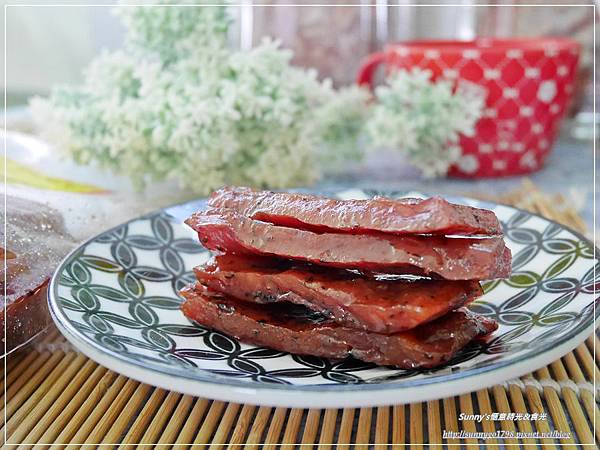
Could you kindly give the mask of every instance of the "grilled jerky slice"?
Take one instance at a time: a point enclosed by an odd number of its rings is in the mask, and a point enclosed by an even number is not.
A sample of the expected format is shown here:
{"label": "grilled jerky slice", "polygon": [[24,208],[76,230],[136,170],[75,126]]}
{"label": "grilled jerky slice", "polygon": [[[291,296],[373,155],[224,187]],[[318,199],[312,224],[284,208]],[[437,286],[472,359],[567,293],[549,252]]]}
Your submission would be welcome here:
{"label": "grilled jerky slice", "polygon": [[452,280],[479,280],[509,277],[511,256],[501,237],[479,239],[467,238],[450,238],[439,236],[399,236],[386,234],[362,235],[327,233],[317,233],[278,226],[244,217],[230,210],[220,209],[195,213],[185,222],[198,233],[200,241],[207,249],[224,253],[266,255],[304,261],[325,266],[376,272],[433,275]]}
{"label": "grilled jerky slice", "polygon": [[396,280],[392,281],[368,279],[347,271],[332,270],[324,271],[314,266],[287,267],[267,258],[245,257],[222,254],[209,263],[194,269],[199,282],[211,291],[223,293],[235,298],[256,303],[288,302],[303,305],[333,319],[337,323],[352,328],[384,334],[389,334],[410,329],[435,319],[473,300],[483,293],[478,281],[420,280]]}
{"label": "grilled jerky slice", "polygon": [[399,234],[476,235],[501,235],[502,230],[496,215],[491,211],[451,203],[439,197],[424,199],[407,198],[401,199],[391,199],[380,197],[368,200],[341,200],[296,193],[279,193],[267,191],[256,191],[248,188],[236,187],[226,187],[214,192],[208,202],[211,207],[231,209],[244,216],[278,225],[321,232],[349,232],[355,234],[363,234],[367,232],[381,232]]}
{"label": "grilled jerky slice", "polygon": [[360,331],[342,326],[304,307],[287,303],[260,305],[233,299],[227,296],[217,297],[207,295],[200,286],[185,288],[181,293],[186,299],[181,308],[186,317],[202,325],[233,336],[243,342],[267,347],[286,352],[338,359],[351,356],[364,361],[382,365],[390,365],[402,368],[432,368],[446,363],[462,348],[475,338],[489,334],[498,327],[495,322],[462,309],[449,313],[441,318],[409,331],[388,335]]}

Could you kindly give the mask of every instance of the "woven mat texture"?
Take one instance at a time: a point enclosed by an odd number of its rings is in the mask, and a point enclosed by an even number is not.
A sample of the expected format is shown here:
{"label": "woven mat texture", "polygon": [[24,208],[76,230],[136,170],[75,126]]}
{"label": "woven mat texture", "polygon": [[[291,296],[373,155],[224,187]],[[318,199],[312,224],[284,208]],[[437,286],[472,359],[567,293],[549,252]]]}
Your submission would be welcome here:
{"label": "woven mat texture", "polygon": [[[116,448],[208,448],[212,449],[231,448],[299,448],[345,449],[390,448],[427,448],[442,444],[447,448],[519,448],[559,448],[566,445],[589,448],[595,447],[600,439],[600,413],[593,383],[594,378],[599,379],[599,355],[594,350],[599,341],[596,335],[591,336],[573,352],[545,367],[521,378],[468,394],[439,400],[400,406],[354,409],[293,409],[260,407],[215,401],[183,395],[143,384],[103,368],[74,349],[56,330],[52,329],[37,343],[7,359],[7,372],[2,371],[2,414],[8,419],[1,432],[8,437],[7,444],[20,444],[19,448],[79,448],[94,448],[99,444],[112,445]],[[498,200],[536,212],[584,233],[585,225],[563,196],[544,196],[529,182],[525,182],[521,189]],[[444,439],[441,430],[494,432],[503,430],[508,433],[558,430],[570,434],[566,439],[461,439]],[[493,413],[538,414],[538,420],[471,421],[459,419],[460,415]]]}

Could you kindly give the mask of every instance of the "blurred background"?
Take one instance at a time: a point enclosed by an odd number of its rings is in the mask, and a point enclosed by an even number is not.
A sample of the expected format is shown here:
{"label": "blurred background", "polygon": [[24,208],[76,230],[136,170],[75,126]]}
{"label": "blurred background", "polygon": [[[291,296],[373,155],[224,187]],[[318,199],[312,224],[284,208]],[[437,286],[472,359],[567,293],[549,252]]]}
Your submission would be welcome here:
{"label": "blurred background", "polygon": [[[417,39],[451,39],[468,40],[476,37],[547,36],[568,36],[582,43],[579,80],[581,99],[574,109],[591,111],[591,71],[593,59],[593,0],[571,2],[575,5],[589,4],[590,6],[566,6],[564,1],[509,1],[489,2],[500,6],[487,6],[481,1],[448,1],[426,2],[440,6],[413,6],[417,2],[403,1],[365,0],[352,2],[329,0],[329,7],[315,6],[285,6],[295,1],[258,1],[278,7],[254,6],[251,1],[241,1],[245,6],[233,8],[236,19],[231,35],[232,44],[248,50],[265,36],[271,36],[281,40],[284,46],[294,51],[294,64],[317,68],[321,77],[331,77],[336,84],[352,83],[363,58],[387,43]],[[123,45],[124,27],[112,13],[110,7],[95,6],[47,7],[42,6],[12,6],[8,10],[6,36],[8,53],[7,57],[8,101],[10,106],[23,104],[30,95],[48,93],[56,83],[78,83],[82,81],[82,71],[102,49],[117,49]],[[70,3],[83,5],[97,3],[90,0]],[[2,4],[19,4],[2,0]],[[561,6],[540,6],[555,3]],[[464,6],[443,6],[448,4]]]}

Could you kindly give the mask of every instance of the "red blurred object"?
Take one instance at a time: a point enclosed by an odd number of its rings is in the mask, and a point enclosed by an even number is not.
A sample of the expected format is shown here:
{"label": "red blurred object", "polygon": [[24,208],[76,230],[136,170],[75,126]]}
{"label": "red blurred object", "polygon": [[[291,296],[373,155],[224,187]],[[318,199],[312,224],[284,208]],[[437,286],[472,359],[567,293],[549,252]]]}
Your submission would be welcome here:
{"label": "red blurred object", "polygon": [[463,156],[460,163],[450,169],[449,175],[468,177],[494,177],[528,173],[540,169],[550,151],[573,91],[580,47],[577,42],[564,38],[542,38],[538,39],[479,39],[472,41],[414,41],[389,45],[381,52],[372,54],[364,63],[359,71],[357,83],[373,86],[373,76],[378,66],[385,65],[387,70],[420,68],[431,70],[434,79],[441,76],[449,79],[470,81],[482,86],[487,90],[487,102],[483,116],[477,124],[474,137],[461,137]]}

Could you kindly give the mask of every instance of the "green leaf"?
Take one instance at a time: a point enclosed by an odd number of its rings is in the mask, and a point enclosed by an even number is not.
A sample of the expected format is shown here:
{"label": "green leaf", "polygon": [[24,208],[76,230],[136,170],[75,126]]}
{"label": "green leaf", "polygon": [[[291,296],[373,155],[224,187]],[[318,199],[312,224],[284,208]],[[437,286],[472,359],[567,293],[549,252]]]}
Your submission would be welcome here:
{"label": "green leaf", "polygon": [[500,311],[511,311],[524,306],[530,302],[538,294],[539,288],[534,285],[520,291],[508,299],[500,305]]}
{"label": "green leaf", "polygon": [[546,228],[543,233],[543,238],[546,239],[552,238],[562,231],[563,229],[561,226],[555,223],[549,223],[549,224]]}
{"label": "green leaf", "polygon": [[89,285],[89,289],[95,294],[100,297],[110,300],[118,302],[130,302],[131,298],[127,293],[122,290],[116,289],[112,287],[104,285]]}
{"label": "green leaf", "polygon": [[523,225],[529,220],[531,216],[530,214],[523,211],[518,211],[507,221],[507,226],[511,228],[521,227]]}
{"label": "green leaf", "polygon": [[174,363],[184,368],[197,367],[197,366],[194,362],[182,357],[175,353],[169,352],[160,352],[159,355],[163,360],[169,363]]}
{"label": "green leaf", "polygon": [[209,350],[195,349],[177,349],[175,353],[177,355],[190,358],[206,360],[222,360],[227,358],[228,356],[219,352]]}
{"label": "green leaf", "polygon": [[270,371],[269,374],[273,376],[293,378],[306,378],[318,376],[321,372],[319,370],[308,368],[292,368],[290,369],[281,369]]}
{"label": "green leaf", "polygon": [[88,311],[96,311],[100,309],[100,305],[98,301],[93,292],[86,287],[80,287],[78,288],[73,288],[71,292],[72,296]]}
{"label": "green leaf", "polygon": [[63,286],[72,287],[76,285],[76,282],[67,273],[63,272],[59,278],[59,284]]}
{"label": "green leaf", "polygon": [[142,302],[148,306],[157,308],[161,309],[172,310],[178,310],[182,304],[182,300],[178,298],[165,297],[159,296],[154,296],[150,297],[146,297],[142,299]]}
{"label": "green leaf", "polygon": [[78,312],[82,312],[86,311],[86,309],[82,307],[79,303],[73,302],[63,297],[60,297],[60,303],[64,308],[69,310]]}
{"label": "green leaf", "polygon": [[248,359],[256,359],[277,358],[286,354],[283,352],[269,348],[258,347],[256,348],[251,348],[240,353],[239,356]]}
{"label": "green leaf", "polygon": [[594,280],[594,276],[596,276],[596,280],[595,281],[600,281],[600,263],[597,263],[596,265],[589,268],[588,270],[581,279],[582,284],[587,284],[593,282]]}
{"label": "green leaf", "polygon": [[576,242],[570,239],[549,239],[544,241],[543,241],[542,245],[545,251],[551,254],[556,254],[573,253],[577,251],[577,246]]}
{"label": "green leaf", "polygon": [[362,382],[360,378],[350,373],[342,372],[327,372],[324,377],[340,383],[351,384],[356,384]]}
{"label": "green leaf", "polygon": [[185,337],[189,337],[202,336],[206,334],[207,330],[198,326],[185,325],[171,324],[165,324],[159,325],[156,328],[162,331],[171,335],[175,335]]}
{"label": "green leaf", "polygon": [[121,287],[127,294],[134,298],[139,298],[143,297],[145,290],[143,285],[140,280],[139,280],[129,272],[120,272],[118,276],[118,280]]}
{"label": "green leaf", "polygon": [[99,341],[104,345],[110,349],[118,353],[125,353],[127,352],[127,348],[121,343],[110,335],[102,335],[99,337]]}
{"label": "green leaf", "polygon": [[84,315],[84,320],[86,320],[88,324],[98,332],[101,333],[111,333],[113,330],[111,326],[103,319],[95,314],[88,315]]}
{"label": "green leaf", "polygon": [[558,311],[568,305],[577,295],[577,291],[570,291],[560,296],[549,303],[539,312],[539,316],[543,318],[552,314]]}
{"label": "green leaf", "polygon": [[67,266],[67,271],[73,280],[75,280],[78,284],[83,285],[88,284],[91,280],[91,274],[87,268],[83,264],[77,260],[75,260]]}
{"label": "green leaf", "polygon": [[538,243],[540,239],[539,233],[535,230],[523,228],[512,228],[507,231],[507,237],[511,240],[517,243],[527,245],[534,245]]}
{"label": "green leaf", "polygon": [[169,270],[173,274],[178,275],[184,271],[184,263],[180,255],[171,248],[166,247],[160,251],[160,258],[162,263],[165,268]]}
{"label": "green leaf", "polygon": [[[147,350],[155,351],[155,347],[149,343],[145,341],[140,340],[127,336],[113,335],[113,338],[126,345],[127,345]],[[146,354],[143,358],[147,358]]]}
{"label": "green leaf", "polygon": [[528,324],[532,323],[533,318],[533,314],[525,311],[511,311],[507,312],[501,312],[498,317],[498,321],[504,324],[513,326],[523,324]]}
{"label": "green leaf", "polygon": [[158,250],[163,244],[159,241],[153,237],[144,235],[135,235],[133,236],[128,236],[125,240],[126,243],[135,248],[146,250]]}
{"label": "green leaf", "polygon": [[533,326],[533,321],[528,322],[521,325],[511,329],[507,332],[499,336],[494,336],[494,343],[500,343],[505,344],[515,340],[529,332]]}
{"label": "green leaf", "polygon": [[218,333],[214,332],[209,334],[205,340],[206,344],[215,350],[230,354],[239,348],[239,344],[228,336]]}
{"label": "green leaf", "polygon": [[151,222],[152,230],[156,238],[164,244],[168,244],[173,238],[173,234],[171,226],[169,222],[163,218],[159,216],[155,216]]}
{"label": "green leaf", "polygon": [[136,321],[120,315],[110,312],[105,311],[103,312],[98,312],[96,315],[100,317],[109,322],[131,329],[139,329],[144,327],[144,325]]}
{"label": "green leaf", "polygon": [[168,351],[172,350],[175,346],[175,342],[166,334],[158,330],[150,328],[151,329],[143,329],[142,334],[146,340],[147,340],[157,347],[163,350]]}
{"label": "green leaf", "polygon": [[265,372],[261,365],[258,364],[251,360],[248,360],[236,357],[232,357],[228,362],[230,366],[238,370],[243,372],[255,374],[259,374]]}
{"label": "green leaf", "polygon": [[188,285],[196,282],[195,276],[188,273],[188,274],[182,276],[174,280],[174,284],[173,289],[175,292],[179,292]]}
{"label": "green leaf", "polygon": [[115,241],[115,237],[113,233],[109,232],[110,233],[105,233],[99,236],[94,239],[94,242],[103,244],[106,243],[110,243],[114,241]]}
{"label": "green leaf", "polygon": [[522,249],[515,255],[513,256],[512,261],[512,270],[517,271],[528,263],[534,259],[539,252],[539,247],[536,245],[529,245]]}
{"label": "green leaf", "polygon": [[555,277],[562,273],[570,267],[571,267],[577,258],[577,253],[568,253],[559,258],[550,265],[546,269],[542,275],[543,280],[550,279]]}
{"label": "green leaf", "polygon": [[111,273],[115,273],[121,271],[122,267],[113,261],[98,256],[88,255],[80,256],[80,260],[86,265],[100,271]]}
{"label": "green leaf", "polygon": [[551,325],[555,325],[561,323],[568,322],[576,318],[578,316],[573,313],[559,313],[561,314],[556,314],[549,316],[543,317],[538,320],[538,324],[544,326]]}
{"label": "green leaf", "polygon": [[158,318],[156,314],[153,310],[142,303],[132,303],[130,307],[130,313],[135,320],[146,326],[153,326],[158,324]]}
{"label": "green leaf", "polygon": [[593,246],[584,241],[579,241],[578,244],[579,253],[583,258],[590,259],[594,258],[594,251]]}
{"label": "green leaf", "polygon": [[126,268],[128,269],[136,265],[137,261],[136,255],[130,247],[126,244],[122,242],[118,242],[111,250],[114,258],[120,264],[122,268]]}
{"label": "green leaf", "polygon": [[156,282],[169,281],[173,278],[173,275],[169,272],[163,269],[147,266],[138,266],[131,268],[131,272],[136,276],[144,280]]}
{"label": "green leaf", "polygon": [[577,290],[579,283],[577,279],[573,278],[555,278],[553,279],[547,279],[541,283],[541,289],[546,292],[555,293],[559,293]]}
{"label": "green leaf", "polygon": [[523,271],[519,272],[514,272],[509,279],[505,281],[509,286],[520,288],[524,288],[532,286],[538,283],[540,278],[538,274],[530,271]]}
{"label": "green leaf", "polygon": [[204,248],[196,241],[191,239],[185,238],[175,239],[169,246],[178,252],[183,253],[196,254],[205,252]]}
{"label": "green leaf", "polygon": [[496,309],[494,304],[480,300],[478,300],[468,305],[468,309],[475,313],[485,315],[492,315],[492,316],[496,314]]}
{"label": "green leaf", "polygon": [[489,293],[490,292],[498,286],[500,285],[501,281],[502,280],[492,280],[490,281],[482,282],[481,285],[485,294]]}

